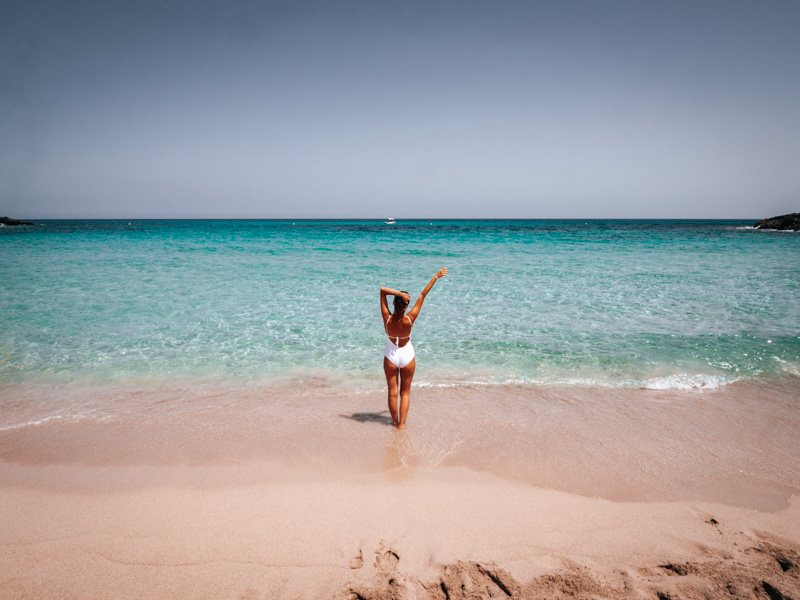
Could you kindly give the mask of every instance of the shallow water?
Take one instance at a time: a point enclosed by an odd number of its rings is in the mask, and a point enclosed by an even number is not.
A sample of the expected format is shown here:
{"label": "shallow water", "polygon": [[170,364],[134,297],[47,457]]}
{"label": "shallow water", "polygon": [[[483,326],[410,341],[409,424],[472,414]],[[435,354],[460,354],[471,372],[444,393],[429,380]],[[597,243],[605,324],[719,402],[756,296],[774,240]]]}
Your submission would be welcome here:
{"label": "shallow water", "polygon": [[289,375],[312,375],[364,385],[379,384],[384,337],[377,304],[380,285],[409,290],[415,298],[436,270],[447,265],[451,275],[435,285],[412,336],[419,360],[415,383],[421,386],[503,382],[641,387],[654,389],[711,388],[735,381],[800,376],[800,234],[751,230],[748,222],[698,221],[409,221],[390,226],[370,221],[46,221],[35,227],[0,229],[0,312],[5,318],[0,340],[0,384],[27,382],[96,384],[113,382],[131,384],[182,379],[211,382],[262,382]]}
{"label": "shallow water", "polygon": [[[800,247],[800,234],[752,230],[747,222],[531,221],[460,221],[412,222],[389,226],[376,222],[185,221],[49,221],[34,227],[0,229],[0,315],[0,461],[10,464],[130,465],[255,464],[283,470],[300,461],[323,477],[328,473],[386,471],[408,477],[416,469],[456,466],[486,471],[524,483],[617,500],[710,500],[774,511],[800,489]],[[414,298],[439,268],[449,266],[451,275],[436,284],[412,333],[418,361],[407,431],[391,429],[381,365],[385,338],[378,303],[380,285],[409,290]],[[246,478],[266,476],[256,465]]]}

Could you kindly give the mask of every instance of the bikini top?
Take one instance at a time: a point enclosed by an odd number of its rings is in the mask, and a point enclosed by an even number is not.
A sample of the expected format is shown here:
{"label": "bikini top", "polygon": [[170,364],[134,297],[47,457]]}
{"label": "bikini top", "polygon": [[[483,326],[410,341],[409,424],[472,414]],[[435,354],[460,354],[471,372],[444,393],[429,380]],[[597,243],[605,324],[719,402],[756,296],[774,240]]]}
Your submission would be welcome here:
{"label": "bikini top", "polygon": [[[390,341],[394,340],[393,343],[399,347],[399,339],[410,339],[411,335],[405,336],[389,336],[388,331],[388,323],[391,318],[391,315],[387,320],[385,325],[385,329],[387,334],[387,336]],[[413,322],[408,315],[404,315],[403,319],[408,318],[410,323],[411,323],[413,327]]]}

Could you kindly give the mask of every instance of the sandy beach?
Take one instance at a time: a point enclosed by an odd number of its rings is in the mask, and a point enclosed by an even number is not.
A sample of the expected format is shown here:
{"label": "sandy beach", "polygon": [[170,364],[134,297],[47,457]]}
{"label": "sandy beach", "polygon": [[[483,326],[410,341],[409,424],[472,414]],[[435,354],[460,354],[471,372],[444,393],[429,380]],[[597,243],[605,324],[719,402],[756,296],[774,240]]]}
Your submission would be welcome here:
{"label": "sandy beach", "polygon": [[631,503],[589,498],[521,485],[488,475],[456,469],[375,475],[356,479],[307,477],[300,473],[252,486],[220,484],[230,469],[257,470],[264,464],[233,467],[38,467],[51,484],[32,483],[31,467],[3,466],[0,510],[3,515],[2,598],[453,598],[718,598],[796,598],[800,589],[800,503],[795,499],[782,511],[767,513],[705,502]]}
{"label": "sandy beach", "polygon": [[720,2],[488,1],[142,0],[120,1],[11,0],[0,3],[0,600],[800,600],[800,0]]}
{"label": "sandy beach", "polygon": [[[327,406],[306,422],[297,415],[270,429],[274,415],[244,409],[250,428],[236,417],[235,402],[248,406],[243,389],[212,407],[220,391],[208,390],[169,403],[157,391],[136,391],[142,410],[122,418],[58,420],[0,431],[0,513],[2,520],[0,598],[635,598],[800,598],[800,499],[792,493],[797,467],[794,448],[776,455],[756,414],[735,443],[736,455],[758,456],[762,474],[782,471],[786,476],[771,490],[752,468],[728,477],[718,493],[702,484],[703,474],[680,454],[678,438],[656,421],[673,453],[651,457],[631,483],[627,459],[612,442],[611,422],[597,424],[600,437],[590,442],[578,435],[581,419],[566,419],[565,442],[549,441],[554,452],[588,456],[602,442],[621,459],[615,470],[596,466],[614,461],[595,450],[596,467],[586,460],[562,461],[563,479],[549,473],[550,487],[492,467],[494,437],[484,437],[484,464],[472,448],[433,460],[432,439],[449,438],[447,429],[427,413],[447,402],[451,390],[419,390],[414,421],[404,433],[387,426],[375,394],[352,395],[328,389]],[[690,424],[681,423],[680,396],[648,395],[675,413],[675,427],[694,437]],[[768,422],[780,444],[790,443],[799,434],[796,421]],[[580,476],[582,463],[586,481],[606,479],[595,497],[568,489]],[[461,392],[458,401],[485,430],[488,424],[470,407],[488,392]],[[670,483],[659,474],[659,458],[673,464],[677,474]],[[11,387],[3,389],[8,405],[34,391]],[[716,458],[708,473],[719,470],[725,448],[715,447],[706,456]],[[736,407],[733,389],[715,393],[731,411]],[[694,391],[683,395],[694,402],[711,396]],[[598,421],[598,415],[583,406],[584,421]],[[337,419],[344,407],[357,409],[348,419]],[[564,392],[558,392],[548,402],[564,403]],[[605,396],[597,406],[608,407],[612,399]],[[502,390],[510,404],[514,391]],[[663,484],[662,500],[653,491]]]}

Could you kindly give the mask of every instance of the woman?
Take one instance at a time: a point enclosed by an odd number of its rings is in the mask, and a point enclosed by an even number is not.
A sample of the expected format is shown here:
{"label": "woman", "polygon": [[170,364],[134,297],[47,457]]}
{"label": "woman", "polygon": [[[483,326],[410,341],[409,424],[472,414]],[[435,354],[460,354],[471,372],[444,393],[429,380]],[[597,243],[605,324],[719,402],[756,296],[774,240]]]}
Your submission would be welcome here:
{"label": "woman", "polygon": [[[380,303],[383,322],[388,337],[383,364],[388,386],[388,404],[393,422],[399,429],[404,429],[410,402],[410,388],[415,370],[415,358],[413,346],[410,341],[411,329],[418,316],[425,298],[432,288],[436,280],[447,275],[448,269],[444,268],[437,272],[419,296],[413,308],[405,314],[411,296],[406,292],[383,287],[380,290]],[[394,313],[390,313],[387,301],[388,294],[393,296]],[[397,403],[398,387],[399,378],[400,405],[399,413]]]}

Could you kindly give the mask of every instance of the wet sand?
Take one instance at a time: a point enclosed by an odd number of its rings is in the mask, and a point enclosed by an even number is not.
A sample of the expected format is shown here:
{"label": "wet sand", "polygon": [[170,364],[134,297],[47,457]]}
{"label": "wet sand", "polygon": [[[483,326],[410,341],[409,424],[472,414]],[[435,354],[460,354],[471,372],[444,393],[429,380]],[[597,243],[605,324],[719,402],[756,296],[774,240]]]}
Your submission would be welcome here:
{"label": "wet sand", "polygon": [[[800,499],[797,495],[799,412],[792,396],[747,389],[663,394],[610,392],[593,403],[578,390],[541,391],[531,403],[531,390],[460,390],[455,399],[462,412],[449,420],[435,417],[454,400],[452,390],[418,390],[408,431],[400,433],[387,426],[380,395],[330,388],[316,405],[320,390],[314,387],[287,395],[286,389],[192,390],[115,390],[114,411],[91,412],[90,399],[113,391],[4,388],[4,411],[23,421],[0,430],[0,598],[576,598],[800,598]],[[52,419],[33,424],[34,411],[71,393],[90,417]],[[491,398],[497,410],[480,409]],[[33,397],[42,399],[39,408],[29,406]]]}

